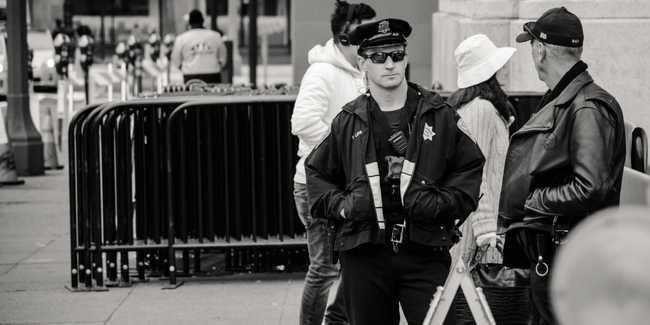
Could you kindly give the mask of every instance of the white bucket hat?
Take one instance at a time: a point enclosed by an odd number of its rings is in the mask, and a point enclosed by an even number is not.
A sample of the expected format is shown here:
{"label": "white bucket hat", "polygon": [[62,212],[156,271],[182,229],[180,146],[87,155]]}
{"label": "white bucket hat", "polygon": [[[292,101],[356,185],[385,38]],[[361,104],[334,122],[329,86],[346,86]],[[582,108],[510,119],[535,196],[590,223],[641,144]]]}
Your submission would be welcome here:
{"label": "white bucket hat", "polygon": [[458,70],[458,75],[457,84],[459,88],[466,88],[478,84],[487,80],[506,64],[517,49],[510,47],[496,47],[492,41],[484,34],[476,34],[468,38],[461,42],[454,52]]}

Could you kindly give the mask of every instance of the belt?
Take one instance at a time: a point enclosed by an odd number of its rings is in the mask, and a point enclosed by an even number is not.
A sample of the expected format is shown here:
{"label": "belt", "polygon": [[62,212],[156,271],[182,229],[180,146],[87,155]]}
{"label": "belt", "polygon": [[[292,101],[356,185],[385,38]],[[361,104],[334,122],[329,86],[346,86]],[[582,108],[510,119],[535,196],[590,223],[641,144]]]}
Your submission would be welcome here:
{"label": "belt", "polygon": [[436,253],[448,252],[450,248],[449,246],[431,246],[414,243],[410,242],[400,244],[400,249],[407,251],[425,254]]}

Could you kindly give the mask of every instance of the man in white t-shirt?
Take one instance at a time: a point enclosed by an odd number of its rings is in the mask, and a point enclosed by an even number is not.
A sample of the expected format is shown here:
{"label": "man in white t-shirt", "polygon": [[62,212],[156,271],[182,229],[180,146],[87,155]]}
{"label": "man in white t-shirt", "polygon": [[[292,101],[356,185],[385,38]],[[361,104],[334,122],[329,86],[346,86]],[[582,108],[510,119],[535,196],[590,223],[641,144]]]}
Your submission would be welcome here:
{"label": "man in white t-shirt", "polygon": [[217,32],[203,27],[204,20],[201,11],[194,9],[189,14],[189,21],[190,29],[177,37],[171,55],[171,65],[180,69],[184,77],[184,82],[194,79],[198,79],[208,83],[222,83],[221,72],[227,60],[227,51],[225,46],[223,37]]}

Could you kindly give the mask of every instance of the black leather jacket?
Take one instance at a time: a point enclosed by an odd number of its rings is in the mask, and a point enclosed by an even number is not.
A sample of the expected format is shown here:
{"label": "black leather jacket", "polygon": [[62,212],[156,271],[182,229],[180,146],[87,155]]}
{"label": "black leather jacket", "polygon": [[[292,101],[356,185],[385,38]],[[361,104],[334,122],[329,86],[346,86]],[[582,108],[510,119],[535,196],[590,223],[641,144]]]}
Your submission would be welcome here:
{"label": "black leather jacket", "polygon": [[[462,221],[476,208],[479,195],[484,159],[479,147],[465,132],[459,115],[445,103],[439,95],[425,90],[411,83],[411,88],[416,90],[419,98],[414,120],[410,122],[412,131],[400,179],[400,190],[406,216],[406,235],[409,241],[428,246],[451,246],[455,219]],[[379,231],[385,226],[382,207],[379,174],[373,136],[369,129],[368,106],[372,98],[363,94],[346,105],[333,121],[330,134],[308,157],[305,164],[309,197],[312,217],[333,220],[338,224],[334,250],[344,251],[369,242],[384,242],[386,231]]]}
{"label": "black leather jacket", "polygon": [[512,135],[505,166],[500,205],[500,225],[508,230],[523,227],[549,231],[554,216],[571,228],[586,216],[599,209],[619,204],[620,191],[625,157],[625,144],[624,121],[621,109],[615,98],[594,83],[588,72],[584,71],[575,78],[557,97],[542,108],[519,130]]}

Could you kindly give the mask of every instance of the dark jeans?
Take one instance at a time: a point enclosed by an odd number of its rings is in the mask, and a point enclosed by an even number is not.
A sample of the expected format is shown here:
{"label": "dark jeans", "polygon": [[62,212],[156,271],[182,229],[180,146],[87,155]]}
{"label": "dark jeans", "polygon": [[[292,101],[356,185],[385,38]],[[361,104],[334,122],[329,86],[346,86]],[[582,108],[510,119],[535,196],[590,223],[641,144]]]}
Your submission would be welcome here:
{"label": "dark jeans", "polygon": [[[516,235],[517,241],[524,251],[531,264],[530,281],[531,325],[553,325],[558,324],[552,308],[550,294],[551,274],[550,270],[552,266],[556,250],[549,233],[530,229],[520,229]],[[537,274],[536,269],[538,258],[541,253],[549,269],[548,275],[542,276]],[[540,271],[544,271],[543,267],[540,267]]]}
{"label": "dark jeans", "polygon": [[294,197],[299,217],[306,227],[310,264],[306,275],[301,304],[300,315],[300,325],[307,325],[311,324],[320,325],[325,317],[325,324],[347,324],[344,307],[342,290],[339,286],[334,302],[326,308],[330,288],[339,276],[339,267],[333,262],[332,249],[330,239],[333,235],[325,221],[311,218],[309,210],[306,184],[294,183]]}
{"label": "dark jeans", "polygon": [[[371,325],[379,324],[396,325],[400,323],[399,304],[401,306],[407,321],[411,325],[422,325],[437,286],[443,286],[447,277],[451,262],[451,258],[448,250],[435,251],[431,248],[413,245],[413,249],[403,246],[396,255],[387,245],[365,244],[350,250],[341,252],[342,282],[345,298],[345,303],[351,325]],[[455,324],[454,312],[449,312],[445,321],[445,325]],[[450,310],[454,310],[453,304]]]}
{"label": "dark jeans", "polygon": [[184,83],[186,83],[190,80],[196,79],[204,81],[205,83],[212,84],[216,84],[221,83],[222,77],[221,78],[221,73],[211,73],[207,74],[187,74],[183,76],[184,80]]}

